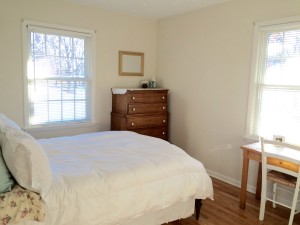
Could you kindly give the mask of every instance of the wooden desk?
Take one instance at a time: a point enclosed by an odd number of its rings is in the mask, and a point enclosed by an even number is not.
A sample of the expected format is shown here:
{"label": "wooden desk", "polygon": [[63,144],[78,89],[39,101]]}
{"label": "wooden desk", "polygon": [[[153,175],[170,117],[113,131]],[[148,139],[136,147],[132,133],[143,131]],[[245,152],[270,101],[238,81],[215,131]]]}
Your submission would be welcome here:
{"label": "wooden desk", "polygon": [[257,179],[256,192],[256,199],[260,199],[261,195],[261,181],[262,183],[261,172],[262,167],[261,164],[261,147],[259,142],[255,143],[242,146],[241,147],[242,151],[243,149],[243,162],[242,177],[241,182],[240,203],[240,208],[245,210],[247,186],[248,178],[249,159],[254,160],[259,162],[259,166]]}
{"label": "wooden desk", "polygon": [[[256,199],[260,199],[261,195],[261,187],[262,177],[261,173],[262,169],[261,158],[261,146],[259,142],[255,143],[242,146],[241,147],[242,151],[243,149],[243,166],[241,184],[240,203],[240,207],[241,209],[245,209],[247,187],[248,175],[249,159],[254,160],[259,162],[259,167],[257,179],[256,192]],[[273,148],[273,153],[284,155],[288,157],[292,157],[294,159],[298,161],[300,161],[300,151],[284,147],[282,148]],[[299,168],[299,165],[294,163],[290,162],[288,167],[295,167]]]}

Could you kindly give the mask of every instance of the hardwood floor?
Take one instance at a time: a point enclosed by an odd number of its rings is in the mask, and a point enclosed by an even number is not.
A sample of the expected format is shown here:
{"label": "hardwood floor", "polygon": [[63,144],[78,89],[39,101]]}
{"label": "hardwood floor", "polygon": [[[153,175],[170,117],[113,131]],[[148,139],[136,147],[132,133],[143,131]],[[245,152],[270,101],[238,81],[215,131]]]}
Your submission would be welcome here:
{"label": "hardwood floor", "polygon": [[[265,217],[263,223],[258,220],[260,201],[255,199],[255,195],[247,192],[247,201],[245,210],[239,209],[239,199],[240,189],[231,185],[225,183],[216,179],[213,179],[214,193],[214,201],[208,200],[202,201],[203,205],[201,211],[199,222],[195,220],[194,216],[181,220],[168,223],[168,225],[237,225],[287,225],[289,217],[290,211],[289,209],[279,206],[275,209],[272,208],[271,203],[267,201]],[[293,225],[300,225],[300,214],[295,215]]]}

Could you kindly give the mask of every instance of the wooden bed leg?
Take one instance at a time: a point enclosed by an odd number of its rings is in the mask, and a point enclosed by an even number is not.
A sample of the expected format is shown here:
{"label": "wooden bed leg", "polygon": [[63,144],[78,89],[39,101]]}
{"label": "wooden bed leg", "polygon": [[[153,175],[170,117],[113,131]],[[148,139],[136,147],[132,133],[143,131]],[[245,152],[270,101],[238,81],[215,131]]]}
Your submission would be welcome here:
{"label": "wooden bed leg", "polygon": [[195,208],[196,220],[198,220],[200,216],[200,210],[202,206],[202,199],[195,199]]}

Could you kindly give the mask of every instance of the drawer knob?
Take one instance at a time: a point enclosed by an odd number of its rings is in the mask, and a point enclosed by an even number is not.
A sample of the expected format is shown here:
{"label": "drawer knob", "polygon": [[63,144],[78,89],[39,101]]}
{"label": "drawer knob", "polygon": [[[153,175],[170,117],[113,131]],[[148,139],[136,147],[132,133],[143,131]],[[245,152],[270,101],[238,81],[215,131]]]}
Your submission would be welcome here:
{"label": "drawer knob", "polygon": [[135,97],[133,95],[132,100],[135,100]]}
{"label": "drawer knob", "polygon": [[137,109],[133,108],[132,111],[135,111]]}
{"label": "drawer knob", "polygon": [[134,126],[134,123],[131,123],[131,126]]}
{"label": "drawer knob", "polygon": [[164,106],[161,108],[164,110],[167,108]]}
{"label": "drawer knob", "polygon": [[163,120],[163,123],[167,122],[165,121],[167,120]]}
{"label": "drawer knob", "polygon": [[163,96],[162,99],[165,99],[165,96]]}
{"label": "drawer knob", "polygon": [[165,132],[162,132],[163,135],[165,135]]}

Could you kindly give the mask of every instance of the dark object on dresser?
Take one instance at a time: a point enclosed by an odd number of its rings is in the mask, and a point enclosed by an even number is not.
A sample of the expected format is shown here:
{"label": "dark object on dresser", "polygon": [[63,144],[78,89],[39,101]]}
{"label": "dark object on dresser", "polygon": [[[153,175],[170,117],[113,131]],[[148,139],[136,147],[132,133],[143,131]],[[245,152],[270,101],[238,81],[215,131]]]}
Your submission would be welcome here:
{"label": "dark object on dresser", "polygon": [[117,89],[112,89],[112,101],[111,124],[111,130],[127,130],[136,132],[140,134],[148,135],[166,140],[168,140],[168,116],[167,97],[168,89],[119,89],[115,88]]}

